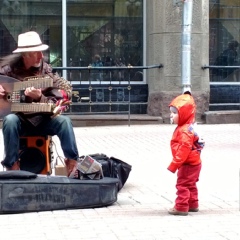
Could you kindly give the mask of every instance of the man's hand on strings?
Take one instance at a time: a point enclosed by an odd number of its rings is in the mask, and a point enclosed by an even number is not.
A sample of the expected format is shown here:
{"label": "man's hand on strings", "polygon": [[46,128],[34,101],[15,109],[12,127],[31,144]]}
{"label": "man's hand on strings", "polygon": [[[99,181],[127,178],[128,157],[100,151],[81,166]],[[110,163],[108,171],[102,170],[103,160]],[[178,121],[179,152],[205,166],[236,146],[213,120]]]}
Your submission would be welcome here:
{"label": "man's hand on strings", "polygon": [[0,86],[0,99],[2,99],[5,95],[5,91],[3,87],[2,86],[1,84]]}
{"label": "man's hand on strings", "polygon": [[28,96],[35,100],[39,100],[41,98],[42,94],[42,93],[41,89],[37,89],[33,87],[30,87],[26,88],[26,89],[24,93],[26,97],[27,96]]}

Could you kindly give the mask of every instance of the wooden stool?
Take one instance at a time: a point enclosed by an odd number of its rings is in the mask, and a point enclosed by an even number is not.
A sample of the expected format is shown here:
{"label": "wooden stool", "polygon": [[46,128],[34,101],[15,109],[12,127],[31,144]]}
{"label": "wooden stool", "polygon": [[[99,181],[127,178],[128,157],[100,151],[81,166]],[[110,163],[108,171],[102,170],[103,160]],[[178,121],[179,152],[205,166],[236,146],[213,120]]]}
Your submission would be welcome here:
{"label": "wooden stool", "polygon": [[52,172],[51,166],[52,154],[52,140],[51,136],[23,136],[25,137],[20,137],[19,153],[20,165],[20,169],[38,174],[43,174],[50,175]]}

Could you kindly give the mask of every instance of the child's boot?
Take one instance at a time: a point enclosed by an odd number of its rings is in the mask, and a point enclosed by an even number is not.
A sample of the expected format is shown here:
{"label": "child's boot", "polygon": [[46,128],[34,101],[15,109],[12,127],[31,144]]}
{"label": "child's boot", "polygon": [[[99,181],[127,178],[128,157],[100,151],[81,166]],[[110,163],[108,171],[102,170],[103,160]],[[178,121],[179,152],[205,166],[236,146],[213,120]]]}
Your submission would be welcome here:
{"label": "child's boot", "polygon": [[188,212],[182,211],[178,211],[177,209],[173,208],[172,208],[168,210],[168,213],[172,215],[185,216],[189,215],[188,214]]}

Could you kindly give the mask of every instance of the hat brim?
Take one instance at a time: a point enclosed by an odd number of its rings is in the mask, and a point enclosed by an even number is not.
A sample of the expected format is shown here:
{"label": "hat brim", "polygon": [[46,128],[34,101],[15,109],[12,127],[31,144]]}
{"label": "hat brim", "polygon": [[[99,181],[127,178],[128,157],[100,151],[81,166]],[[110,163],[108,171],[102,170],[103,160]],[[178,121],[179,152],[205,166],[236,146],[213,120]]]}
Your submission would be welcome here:
{"label": "hat brim", "polygon": [[28,52],[40,51],[44,51],[48,49],[49,47],[49,46],[45,44],[41,44],[43,45],[32,47],[19,47],[11,53],[15,53]]}

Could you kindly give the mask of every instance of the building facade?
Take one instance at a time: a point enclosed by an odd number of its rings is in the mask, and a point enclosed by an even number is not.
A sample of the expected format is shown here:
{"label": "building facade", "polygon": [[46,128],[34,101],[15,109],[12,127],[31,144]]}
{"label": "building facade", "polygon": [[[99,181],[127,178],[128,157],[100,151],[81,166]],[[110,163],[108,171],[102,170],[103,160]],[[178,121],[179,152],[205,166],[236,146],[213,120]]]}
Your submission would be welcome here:
{"label": "building facade", "polygon": [[[174,1],[164,0],[77,0],[73,1],[61,0],[3,0],[0,4],[0,57],[10,54],[16,47],[18,34],[31,30],[38,31],[43,41],[51,47],[45,54],[45,58],[54,68],[63,67],[112,67],[151,66],[163,64],[163,68],[155,68],[147,70],[143,68],[119,71],[91,70],[71,70],[67,69],[59,71],[62,75],[72,82],[74,90],[86,89],[83,95],[95,87],[94,97],[97,102],[103,102],[107,94],[113,93],[115,99],[119,102],[126,100],[131,101],[131,113],[141,114],[146,113],[155,116],[162,116],[166,121],[169,117],[168,105],[171,99],[182,91],[181,72],[181,41],[183,9],[181,5],[175,6]],[[193,0],[193,10],[191,44],[191,88],[198,105],[198,118],[211,108],[211,101],[218,101],[219,88],[224,97],[229,90],[219,85],[210,87],[212,82],[223,83],[239,82],[238,69],[234,68],[222,69],[203,68],[203,66],[234,66],[239,65],[238,43],[240,36],[239,26],[240,20],[240,0]],[[116,89],[114,94],[109,84],[114,85]],[[231,91],[240,91],[236,84]],[[240,101],[232,99],[226,97],[226,101]],[[99,104],[96,112],[102,110]],[[224,51],[229,48],[234,51]],[[228,61],[224,61],[225,54]]]}
{"label": "building facade", "polygon": [[[149,72],[149,90],[148,113],[151,115],[159,115],[161,112],[161,116],[168,121],[169,115],[168,105],[173,97],[182,92],[181,65],[181,45],[183,9],[182,4],[178,6],[174,5],[172,1],[165,0],[161,1],[155,0],[157,1],[152,1],[153,4],[148,3],[148,21],[147,19],[148,53],[147,58],[149,63],[156,62],[160,62],[164,64],[163,68],[158,70],[154,70],[154,74]],[[208,109],[210,88],[209,83],[209,70],[203,71],[201,67],[205,64],[208,65],[209,53],[209,0],[195,1],[193,3],[193,4],[191,42],[191,88],[194,97],[198,103],[197,113],[199,119]]]}

